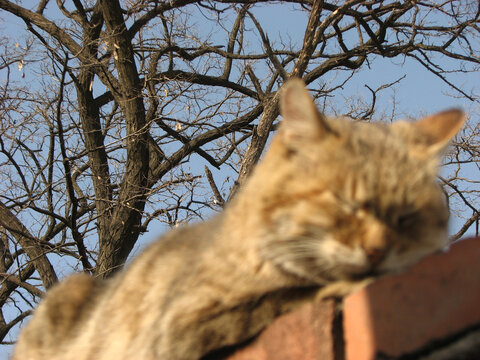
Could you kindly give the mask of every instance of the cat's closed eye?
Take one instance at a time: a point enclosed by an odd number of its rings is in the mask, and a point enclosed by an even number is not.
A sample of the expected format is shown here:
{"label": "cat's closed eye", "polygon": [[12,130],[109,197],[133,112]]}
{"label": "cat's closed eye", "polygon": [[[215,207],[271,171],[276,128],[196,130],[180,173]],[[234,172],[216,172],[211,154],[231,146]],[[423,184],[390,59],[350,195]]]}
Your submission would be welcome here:
{"label": "cat's closed eye", "polygon": [[402,214],[398,216],[395,222],[396,227],[400,230],[408,229],[412,227],[418,223],[420,216],[420,212],[418,211],[410,211],[412,212],[407,212]]}

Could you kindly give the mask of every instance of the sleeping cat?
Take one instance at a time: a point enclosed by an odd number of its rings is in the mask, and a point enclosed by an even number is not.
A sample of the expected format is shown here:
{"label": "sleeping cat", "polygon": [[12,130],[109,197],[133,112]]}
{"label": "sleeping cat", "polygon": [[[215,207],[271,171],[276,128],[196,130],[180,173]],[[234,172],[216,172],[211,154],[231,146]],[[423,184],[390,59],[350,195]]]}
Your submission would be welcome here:
{"label": "sleeping cat", "polygon": [[89,359],[108,360],[134,359],[195,360],[216,349],[243,341],[255,335],[278,315],[313,297],[318,288],[331,288],[334,295],[342,295],[358,280],[399,269],[446,245],[448,212],[442,191],[436,181],[438,163],[443,149],[464,124],[464,114],[458,110],[445,111],[414,123],[397,122],[390,125],[359,122],[341,118],[329,119],[318,112],[302,81],[294,78],[281,91],[281,112],[284,120],[267,153],[243,188],[222,214],[205,223],[181,228],[169,233],[152,245],[125,270],[110,280],[102,281],[83,275],[73,275],[50,291],[20,335],[14,356],[14,360],[85,360]]}

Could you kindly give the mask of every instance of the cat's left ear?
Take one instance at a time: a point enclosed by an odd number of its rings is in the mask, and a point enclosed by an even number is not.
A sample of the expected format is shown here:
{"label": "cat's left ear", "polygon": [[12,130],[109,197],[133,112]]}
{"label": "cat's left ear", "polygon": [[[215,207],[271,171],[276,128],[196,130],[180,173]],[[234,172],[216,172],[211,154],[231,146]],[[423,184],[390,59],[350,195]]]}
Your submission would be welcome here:
{"label": "cat's left ear", "polygon": [[432,154],[438,154],[445,148],[453,137],[458,133],[465,123],[465,113],[459,109],[453,109],[445,111],[432,115],[428,116],[412,124],[418,132],[419,131],[424,139],[428,148],[428,152]]}
{"label": "cat's left ear", "polygon": [[324,116],[317,109],[304,83],[301,79],[295,78],[288,81],[281,90],[280,110],[283,120],[280,126],[279,135],[283,138],[284,142],[287,146],[295,146],[304,144],[305,141],[317,141],[323,137],[329,130]]}

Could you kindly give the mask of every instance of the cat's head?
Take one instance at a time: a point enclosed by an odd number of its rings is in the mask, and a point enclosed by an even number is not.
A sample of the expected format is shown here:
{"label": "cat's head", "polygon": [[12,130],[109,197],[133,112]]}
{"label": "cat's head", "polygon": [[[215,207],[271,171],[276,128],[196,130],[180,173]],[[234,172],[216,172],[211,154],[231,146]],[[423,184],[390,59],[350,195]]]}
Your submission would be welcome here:
{"label": "cat's head", "polygon": [[443,150],[464,124],[464,113],[459,110],[449,110],[411,123],[403,121],[387,124],[369,123],[339,118],[329,119],[318,112],[302,81],[295,78],[284,87],[281,100],[282,125],[252,181],[258,192],[258,200],[264,232],[260,253],[285,271],[319,283],[337,279],[353,279],[372,274],[384,273],[402,268],[415,262],[425,255],[444,247],[447,243],[448,210],[445,196],[436,180],[439,163]]}

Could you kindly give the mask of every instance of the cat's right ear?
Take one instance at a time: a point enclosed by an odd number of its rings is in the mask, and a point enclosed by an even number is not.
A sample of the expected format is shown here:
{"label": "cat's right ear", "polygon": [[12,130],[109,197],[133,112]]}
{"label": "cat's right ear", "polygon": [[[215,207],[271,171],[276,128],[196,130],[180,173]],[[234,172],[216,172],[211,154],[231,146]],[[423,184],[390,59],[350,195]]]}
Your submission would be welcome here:
{"label": "cat's right ear", "polygon": [[434,154],[440,153],[448,144],[453,137],[458,133],[465,123],[465,113],[459,109],[453,109],[445,111],[432,115],[428,116],[412,124],[416,130],[422,134],[429,153]]}
{"label": "cat's right ear", "polygon": [[280,104],[280,108],[283,119],[279,132],[287,146],[295,146],[298,144],[302,145],[306,141],[319,141],[329,130],[324,115],[320,114],[315,105],[304,83],[301,79],[295,78],[287,82],[282,89]]}

